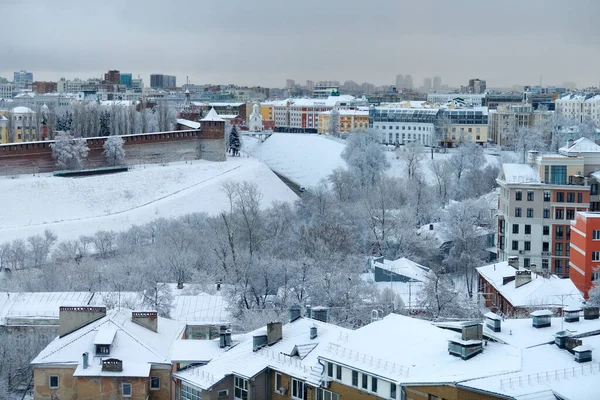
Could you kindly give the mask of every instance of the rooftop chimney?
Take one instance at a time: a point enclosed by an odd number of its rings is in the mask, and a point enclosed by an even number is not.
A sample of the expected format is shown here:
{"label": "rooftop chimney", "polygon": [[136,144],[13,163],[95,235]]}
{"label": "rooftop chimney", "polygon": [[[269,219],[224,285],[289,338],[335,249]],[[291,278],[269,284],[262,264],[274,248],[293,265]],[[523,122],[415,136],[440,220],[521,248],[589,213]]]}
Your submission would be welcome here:
{"label": "rooftop chimney", "polygon": [[429,225],[429,230],[432,231],[434,230],[434,226],[431,222]]}
{"label": "rooftop chimney", "polygon": [[154,332],[158,332],[158,316],[156,311],[143,311],[139,312],[133,311],[132,314],[132,322],[142,326]]}
{"label": "rooftop chimney", "polygon": [[219,335],[219,347],[222,348],[226,347],[226,338],[225,340],[226,332],[226,328],[225,326],[221,326],[220,328]]}
{"label": "rooftop chimney", "polygon": [[519,270],[515,271],[515,288],[518,288],[530,282],[531,280],[531,271],[527,270]]}
{"label": "rooftop chimney", "polygon": [[508,265],[514,267],[512,268],[518,269],[519,267],[519,257],[517,256],[509,256],[508,259]]}
{"label": "rooftop chimney", "polygon": [[574,140],[571,138],[569,138],[567,142],[567,147],[570,148],[574,145]]}
{"label": "rooftop chimney", "polygon": [[267,335],[268,345],[270,346],[276,343],[282,339],[282,323],[280,322],[272,322],[267,324]]}
{"label": "rooftop chimney", "polygon": [[99,307],[78,306],[74,307],[59,307],[59,337],[62,337],[71,333],[93,322],[106,316],[106,307]]}
{"label": "rooftop chimney", "polygon": [[312,326],[310,329],[310,339],[312,340],[316,338],[317,336],[317,328],[316,326]]}
{"label": "rooftop chimney", "polygon": [[328,322],[328,307],[319,306],[311,309],[311,315],[312,319],[318,320],[322,322]]}
{"label": "rooftop chimney", "polygon": [[89,356],[88,352],[84,352],[86,353],[83,353],[83,363],[82,367],[83,369],[87,369],[88,367],[88,358]]}
{"label": "rooftop chimney", "polygon": [[290,307],[289,314],[289,318],[290,322],[292,322],[300,318],[301,316],[301,307],[298,305],[294,305]]}

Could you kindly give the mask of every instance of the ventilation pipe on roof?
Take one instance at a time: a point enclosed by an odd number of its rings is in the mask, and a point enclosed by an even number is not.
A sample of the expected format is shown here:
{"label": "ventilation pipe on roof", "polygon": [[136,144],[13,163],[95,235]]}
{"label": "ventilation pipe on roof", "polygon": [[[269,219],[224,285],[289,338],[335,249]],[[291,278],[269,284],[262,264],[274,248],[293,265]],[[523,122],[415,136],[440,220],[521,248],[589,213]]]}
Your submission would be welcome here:
{"label": "ventilation pipe on roof", "polygon": [[310,329],[310,339],[312,340],[316,338],[317,336],[317,328],[316,326],[312,326]]}
{"label": "ventilation pipe on roof", "polygon": [[88,363],[88,356],[89,356],[88,352],[84,352],[86,353],[83,353],[83,369],[87,369],[89,364]]}

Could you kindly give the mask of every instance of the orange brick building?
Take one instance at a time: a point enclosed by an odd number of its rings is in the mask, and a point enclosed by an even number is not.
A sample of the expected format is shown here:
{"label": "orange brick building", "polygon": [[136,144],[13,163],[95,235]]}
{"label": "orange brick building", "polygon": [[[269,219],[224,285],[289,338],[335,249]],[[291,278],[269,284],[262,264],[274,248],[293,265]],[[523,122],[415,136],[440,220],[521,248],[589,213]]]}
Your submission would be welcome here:
{"label": "orange brick building", "polygon": [[571,229],[570,245],[571,249],[570,260],[570,277],[578,289],[583,292],[585,297],[588,298],[588,292],[598,279],[600,272],[596,272],[600,266],[600,213],[596,212],[578,212],[574,221],[571,221]]}

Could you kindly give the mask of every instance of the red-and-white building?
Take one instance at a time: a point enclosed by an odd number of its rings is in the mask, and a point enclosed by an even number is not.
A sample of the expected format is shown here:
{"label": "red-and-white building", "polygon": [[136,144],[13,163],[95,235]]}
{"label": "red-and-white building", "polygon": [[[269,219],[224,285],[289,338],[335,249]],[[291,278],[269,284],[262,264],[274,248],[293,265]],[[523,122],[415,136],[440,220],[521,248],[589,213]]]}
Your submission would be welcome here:
{"label": "red-and-white building", "polygon": [[574,221],[571,221],[571,236],[570,240],[571,254],[569,263],[570,267],[570,278],[587,299],[588,292],[600,277],[600,212],[578,212]]}

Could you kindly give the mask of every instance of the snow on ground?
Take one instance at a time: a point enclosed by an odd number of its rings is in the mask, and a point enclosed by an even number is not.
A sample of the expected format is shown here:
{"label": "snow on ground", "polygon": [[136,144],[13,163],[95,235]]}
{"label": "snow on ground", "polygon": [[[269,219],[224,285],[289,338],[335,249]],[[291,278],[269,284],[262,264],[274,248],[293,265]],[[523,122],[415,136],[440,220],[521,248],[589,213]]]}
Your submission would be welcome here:
{"label": "snow on ground", "polygon": [[[346,167],[346,163],[341,159],[341,154],[345,146],[345,140],[313,134],[275,133],[262,143],[257,139],[249,137],[244,137],[244,151],[265,163],[274,171],[302,186],[309,187],[317,185],[320,180],[328,177],[335,168]],[[402,178],[407,177],[406,164],[400,159],[396,159],[396,151],[386,151],[385,153],[392,167],[387,171],[390,176]],[[435,178],[429,166],[431,158],[431,149],[427,147],[420,164],[420,170],[429,184],[435,184]],[[434,153],[434,159],[449,160],[458,149],[448,149],[448,153]],[[499,157],[485,153],[486,165],[499,163]]]}
{"label": "snow on ground", "polygon": [[0,179],[0,190],[3,194],[0,210],[0,242],[42,233],[48,228],[58,235],[59,240],[76,238],[81,235],[91,235],[100,230],[124,230],[135,224],[143,224],[162,217],[171,218],[194,212],[218,213],[228,208],[228,202],[221,186],[226,180],[255,182],[263,194],[263,207],[267,207],[274,201],[295,201],[297,197],[267,166],[251,158],[235,157],[221,163],[197,160],[192,163],[178,162],[166,166],[152,165],[139,166],[125,173],[76,178],[62,178],[44,174],[40,176],[23,176],[18,179]]}
{"label": "snow on ground", "polygon": [[273,133],[264,143],[255,146],[249,150],[250,154],[263,162],[278,174],[282,175],[301,186],[310,187],[317,186],[320,180],[327,177],[333,170],[339,167],[345,167],[345,162],[339,157],[345,146],[344,144],[321,135],[311,134]]}

